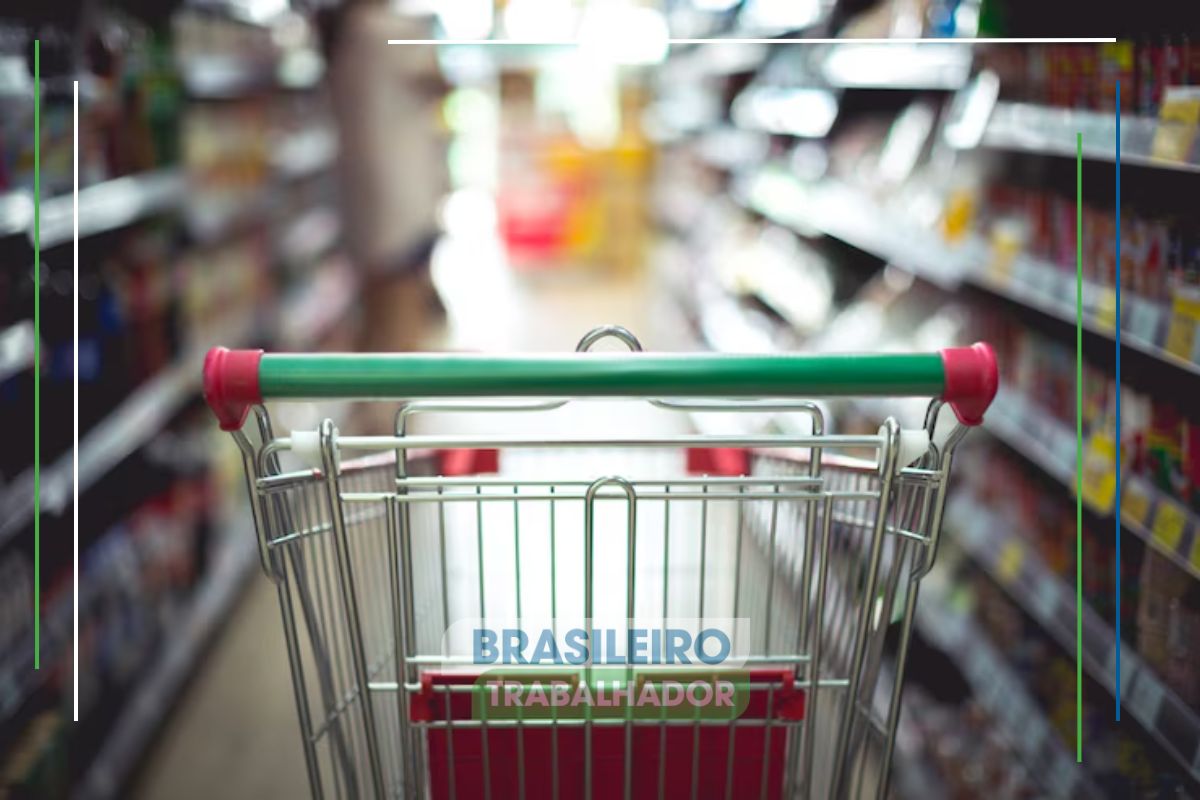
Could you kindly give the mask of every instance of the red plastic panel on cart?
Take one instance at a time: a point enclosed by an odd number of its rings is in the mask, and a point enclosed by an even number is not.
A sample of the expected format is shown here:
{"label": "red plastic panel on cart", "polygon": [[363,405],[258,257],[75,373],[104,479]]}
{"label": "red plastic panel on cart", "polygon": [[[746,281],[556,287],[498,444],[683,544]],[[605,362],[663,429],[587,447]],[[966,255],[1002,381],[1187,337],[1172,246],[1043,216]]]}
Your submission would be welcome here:
{"label": "red plastic panel on cart", "polygon": [[[445,728],[427,729],[429,776],[433,799],[450,799],[451,773],[456,798],[483,798],[486,778],[492,798],[526,797],[536,800],[554,798],[552,758],[557,746],[558,796],[561,800],[584,798],[584,728],[560,727],[556,734],[548,727],[492,727],[486,731],[489,775],[483,772],[483,731],[478,727],[449,730]],[[726,797],[731,732],[735,731],[731,796],[781,798],[790,727],[745,726],[734,729],[724,725],[664,726],[643,720],[633,723],[633,800],[659,798],[660,747],[665,729],[664,796],[691,797],[693,767],[696,772],[699,798]],[[806,696],[786,670],[751,670],[748,677],[754,684],[774,684],[779,688],[752,690],[743,720],[766,719],[769,702],[774,719],[802,720]],[[624,726],[597,726],[592,729],[592,798],[623,797],[625,734]],[[432,692],[432,685],[463,685],[475,682],[473,674],[426,675],[421,676],[425,690],[414,697],[411,717],[416,721],[471,720],[471,697],[465,693]],[[524,795],[520,794],[519,752],[524,764]],[[766,794],[761,794],[766,759]]]}
{"label": "red plastic panel on cart", "polygon": [[737,477],[749,474],[750,451],[745,448],[729,447],[731,448],[688,448],[686,452],[687,470],[690,474]]}
{"label": "red plastic panel on cart", "polygon": [[438,471],[440,475],[452,477],[486,474],[493,474],[499,472],[499,451],[495,449],[461,448],[448,448],[436,451],[438,460]]}

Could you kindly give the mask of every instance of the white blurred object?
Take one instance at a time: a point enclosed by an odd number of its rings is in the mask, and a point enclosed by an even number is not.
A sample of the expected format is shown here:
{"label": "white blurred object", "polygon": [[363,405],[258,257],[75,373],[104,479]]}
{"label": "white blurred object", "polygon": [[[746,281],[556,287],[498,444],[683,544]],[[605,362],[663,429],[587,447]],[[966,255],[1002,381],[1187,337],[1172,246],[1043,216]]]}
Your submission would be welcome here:
{"label": "white blurred object", "polygon": [[579,39],[582,53],[596,59],[622,65],[656,64],[666,60],[669,44],[669,31],[665,17],[655,9],[629,5],[608,3],[589,6],[583,15],[579,30]]}
{"label": "white blurred object", "polygon": [[943,137],[947,144],[957,149],[972,149],[979,145],[983,138],[999,95],[999,78],[993,71],[985,70],[978,74],[971,84],[956,95],[947,115],[947,121],[943,129]]}
{"label": "white blurred object", "polygon": [[739,15],[739,21],[743,27],[752,30],[778,32],[806,28],[818,22],[825,13],[820,0],[749,0]]}
{"label": "white blurred object", "polygon": [[510,0],[503,13],[503,25],[508,37],[515,40],[534,42],[561,42],[574,38],[578,15],[572,4],[563,0]]}
{"label": "white blurred object", "polygon": [[772,133],[819,139],[827,134],[835,121],[838,111],[838,100],[831,92],[820,89],[761,86],[749,88],[735,99],[731,111],[734,121],[740,126],[763,130]]}
{"label": "white blurred object", "polygon": [[440,215],[443,228],[449,235],[467,237],[479,234],[494,234],[496,228],[497,214],[494,200],[488,192],[479,189],[463,188],[450,193],[443,202]]}

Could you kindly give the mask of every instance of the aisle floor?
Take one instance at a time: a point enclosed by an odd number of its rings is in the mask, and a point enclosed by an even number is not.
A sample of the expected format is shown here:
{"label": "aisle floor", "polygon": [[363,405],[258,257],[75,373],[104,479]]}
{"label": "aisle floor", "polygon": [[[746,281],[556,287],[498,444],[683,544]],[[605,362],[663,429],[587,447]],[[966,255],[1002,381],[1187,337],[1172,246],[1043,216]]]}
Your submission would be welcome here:
{"label": "aisle floor", "polygon": [[[257,573],[175,709],[135,782],[133,796],[142,800],[210,798],[217,788],[220,796],[233,799],[306,797],[308,790],[278,604],[272,583]],[[622,278],[577,272],[515,275],[474,247],[441,259],[437,277],[447,304],[450,324],[440,343],[449,348],[487,350],[570,350],[579,337],[598,324],[624,324],[643,336],[647,345],[665,349],[685,349],[686,331],[644,276]]]}

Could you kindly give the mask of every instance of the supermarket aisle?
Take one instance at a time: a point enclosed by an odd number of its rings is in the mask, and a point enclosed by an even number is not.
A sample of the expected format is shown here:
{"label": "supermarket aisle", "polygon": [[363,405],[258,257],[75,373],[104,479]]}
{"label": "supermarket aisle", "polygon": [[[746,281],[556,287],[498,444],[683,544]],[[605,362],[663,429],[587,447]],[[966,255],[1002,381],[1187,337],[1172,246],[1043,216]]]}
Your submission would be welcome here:
{"label": "supermarket aisle", "polygon": [[135,787],[134,798],[173,798],[177,800],[211,798],[219,785],[221,796],[274,798],[303,797],[308,790],[278,604],[272,584],[256,571],[248,588],[180,702],[150,755]]}
{"label": "supermarket aisle", "polygon": [[[256,572],[247,590],[151,752],[135,785],[134,797],[140,800],[210,798],[218,785],[222,796],[232,798],[291,798],[305,795],[308,790],[298,735],[292,690],[276,597],[270,582]],[[449,330],[431,332],[430,346],[495,350],[569,350],[588,329],[607,322],[625,324],[651,343],[667,348],[681,348],[687,328],[671,314],[648,276],[636,275],[616,279],[612,275],[566,271],[517,275],[476,242],[469,247],[452,243],[439,256],[438,277],[448,309]]]}

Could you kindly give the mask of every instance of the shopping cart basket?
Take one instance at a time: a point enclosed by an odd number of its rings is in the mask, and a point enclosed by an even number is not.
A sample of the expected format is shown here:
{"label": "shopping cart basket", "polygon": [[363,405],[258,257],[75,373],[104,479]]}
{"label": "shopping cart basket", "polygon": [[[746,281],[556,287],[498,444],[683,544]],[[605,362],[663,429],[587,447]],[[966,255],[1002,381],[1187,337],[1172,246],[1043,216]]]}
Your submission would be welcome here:
{"label": "shopping cart basket", "polygon": [[[953,449],[968,427],[979,423],[998,386],[991,348],[978,344],[929,354],[783,356],[580,352],[567,356],[376,355],[290,355],[214,349],[205,362],[205,398],[243,453],[262,567],[278,588],[309,781],[315,797],[552,798],[835,798],[886,795],[918,584],[935,559]],[[263,402],[301,399],[398,401],[393,435],[343,436],[328,419],[316,430],[276,434]],[[891,417],[872,435],[831,435],[818,404],[795,397],[932,396],[923,430],[903,430]],[[765,433],[696,434],[692,419],[746,420],[746,410],[781,420]],[[560,437],[546,434],[580,406],[594,410]],[[624,329],[602,329],[586,336],[579,350],[610,334],[641,350]],[[648,433],[631,432],[634,405],[656,415]],[[486,420],[486,433],[453,433],[465,419]]]}

